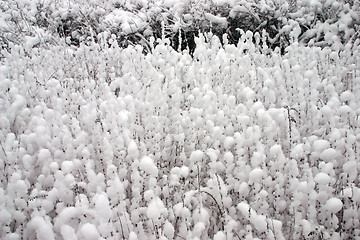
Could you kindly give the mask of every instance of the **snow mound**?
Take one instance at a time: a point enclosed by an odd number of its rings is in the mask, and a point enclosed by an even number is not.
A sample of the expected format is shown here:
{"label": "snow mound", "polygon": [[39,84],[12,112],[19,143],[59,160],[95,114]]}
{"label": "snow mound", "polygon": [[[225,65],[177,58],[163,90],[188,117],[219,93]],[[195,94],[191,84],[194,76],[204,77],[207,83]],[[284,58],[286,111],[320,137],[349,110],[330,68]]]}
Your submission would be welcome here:
{"label": "snow mound", "polygon": [[331,178],[328,174],[321,172],[317,174],[314,179],[316,183],[320,184],[321,185],[328,185],[330,183],[331,179]]}
{"label": "snow mound", "polygon": [[77,239],[75,231],[71,226],[64,224],[66,225],[61,226],[61,234],[63,238],[64,239],[75,240]]}
{"label": "snow mound", "polygon": [[228,137],[225,138],[224,143],[224,148],[227,150],[231,149],[234,145],[235,143],[235,141],[233,137],[228,136]]}
{"label": "snow mound", "polygon": [[167,213],[167,209],[165,208],[163,203],[159,197],[154,197],[150,202],[147,208],[146,215],[147,213],[147,217],[154,220],[160,218],[161,214],[165,214]]}
{"label": "snow mound", "polygon": [[51,154],[49,150],[47,149],[41,149],[38,154],[38,159],[40,162],[44,162],[48,161],[51,157]]}
{"label": "snow mound", "polygon": [[322,152],[326,149],[330,147],[330,143],[326,140],[324,140],[320,139],[322,140],[317,140],[313,143],[313,147],[314,151],[318,152]]}
{"label": "snow mound", "polygon": [[202,151],[198,150],[194,151],[193,151],[190,156],[190,159],[189,160],[194,163],[199,162],[201,162],[204,156],[204,153]]}
{"label": "snow mound", "polygon": [[36,235],[38,240],[50,240],[55,239],[55,236],[53,230],[53,226],[44,220],[44,218],[39,216],[35,216],[37,217],[33,217],[29,223],[29,226],[35,230],[36,231]]}
{"label": "snow mound", "polygon": [[291,151],[290,156],[295,159],[299,159],[304,158],[305,154],[303,147],[303,144],[299,144],[295,146]]}
{"label": "snow mound", "polygon": [[129,155],[134,158],[137,158],[139,153],[137,145],[134,140],[131,140],[128,146],[128,149],[127,150]]}
{"label": "snow mound", "polygon": [[174,237],[175,230],[172,224],[168,221],[166,221],[163,227],[163,232],[165,236],[169,239],[173,239]]}
{"label": "snow mound", "polygon": [[214,240],[226,240],[226,236],[224,232],[220,231],[218,231],[214,236]]}
{"label": "snow mound", "polygon": [[325,205],[326,209],[330,212],[332,213],[336,213],[338,212],[342,209],[343,205],[342,201],[339,199],[334,197],[327,200],[327,201]]}
{"label": "snow mound", "polygon": [[81,233],[84,239],[89,240],[99,240],[100,236],[100,235],[95,225],[90,223],[86,223],[82,225],[80,229],[80,233]]}
{"label": "snow mound", "polygon": [[180,168],[179,175],[180,175],[185,178],[189,175],[189,168],[187,166],[183,166]]}
{"label": "snow mound", "polygon": [[259,168],[256,168],[252,170],[249,174],[249,178],[250,182],[254,183],[256,182],[260,182],[263,176],[263,170]]}
{"label": "snow mound", "polygon": [[334,160],[335,159],[337,155],[337,151],[335,149],[331,148],[328,148],[326,149],[321,153],[319,157],[320,157],[320,159],[326,162],[330,162]]}
{"label": "snow mound", "polygon": [[253,214],[250,216],[250,220],[252,224],[253,224],[257,231],[262,232],[266,232],[267,230],[267,225],[266,216],[265,216],[258,214]]}
{"label": "snow mound", "polygon": [[149,157],[146,156],[142,158],[140,162],[140,169],[147,173],[148,174],[156,177],[158,174],[158,169],[155,164],[153,160]]}
{"label": "snow mound", "polygon": [[62,162],[61,166],[61,170],[66,174],[71,173],[74,168],[74,163],[71,161],[65,161],[63,162]]}
{"label": "snow mound", "polygon": [[210,13],[205,13],[205,19],[209,21],[214,24],[217,24],[223,27],[224,28],[226,28],[228,23],[226,18],[225,17],[221,17],[213,15]]}
{"label": "snow mound", "polygon": [[101,217],[105,219],[109,219],[111,215],[112,212],[109,204],[109,200],[105,193],[102,193],[97,196],[95,203],[95,207],[97,214]]}

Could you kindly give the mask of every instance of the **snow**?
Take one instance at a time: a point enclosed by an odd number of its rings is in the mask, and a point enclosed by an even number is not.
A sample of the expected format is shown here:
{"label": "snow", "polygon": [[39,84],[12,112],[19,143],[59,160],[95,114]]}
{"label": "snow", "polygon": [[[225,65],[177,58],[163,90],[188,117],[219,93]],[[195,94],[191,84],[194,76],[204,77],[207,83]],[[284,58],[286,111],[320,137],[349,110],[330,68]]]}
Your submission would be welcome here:
{"label": "snow", "polygon": [[47,149],[41,149],[38,154],[38,161],[42,162],[46,162],[47,161],[51,158],[51,154],[49,150]]}
{"label": "snow", "polygon": [[263,170],[259,168],[256,168],[252,170],[249,174],[249,178],[250,182],[256,183],[254,182],[260,182],[262,180],[263,174]]}
{"label": "snow", "polygon": [[163,234],[169,239],[173,239],[174,237],[175,230],[172,224],[168,221],[166,221],[163,227]]}
{"label": "snow", "polygon": [[203,152],[199,150],[195,150],[197,151],[193,151],[190,156],[189,160],[194,163],[196,163],[201,162],[204,156],[204,152]]}
{"label": "snow", "polygon": [[291,157],[295,159],[300,159],[304,157],[305,155],[305,153],[303,149],[303,144],[299,144],[295,146],[292,150],[290,154]]}
{"label": "snow", "polygon": [[342,201],[340,199],[336,198],[333,197],[328,200],[327,201],[325,205],[326,209],[330,212],[332,213],[336,213],[340,211],[342,209],[343,205]]}
{"label": "snow", "polygon": [[232,137],[229,136],[225,138],[224,143],[224,148],[227,150],[231,149],[235,143],[235,141],[233,137]]}
{"label": "snow", "polygon": [[128,145],[128,149],[127,150],[129,155],[135,158],[137,158],[139,154],[138,148],[136,142],[133,140],[132,139]]}
{"label": "snow", "polygon": [[182,177],[186,178],[189,174],[189,168],[186,166],[182,166],[180,169],[179,173]]}
{"label": "snow", "polygon": [[359,163],[354,160],[350,161],[349,161],[344,164],[343,167],[344,172],[348,174],[349,177],[353,182],[357,176],[358,172],[358,167]]}
{"label": "snow", "polygon": [[245,202],[241,202],[237,205],[237,209],[241,212],[241,214],[247,217],[248,218],[251,213],[249,205]]}
{"label": "snow", "polygon": [[158,174],[158,169],[155,164],[152,158],[146,156],[142,158],[139,164],[140,169],[142,170],[151,176],[157,176]]}
{"label": "snow", "polygon": [[238,191],[240,196],[246,197],[247,196],[248,196],[250,190],[248,184],[246,182],[242,182],[239,187]]}
{"label": "snow", "polygon": [[322,152],[319,157],[320,157],[320,159],[325,161],[328,162],[332,162],[336,158],[338,154],[336,150],[332,148],[328,148],[323,151]]}
{"label": "snow", "polygon": [[216,16],[210,13],[205,13],[205,19],[209,21],[214,24],[218,24],[225,28],[226,28],[228,23],[226,18],[224,17],[222,17]]}
{"label": "snow", "polygon": [[160,218],[161,214],[166,214],[167,210],[164,205],[160,198],[159,197],[155,197],[155,198],[151,200],[147,208],[146,212],[146,216],[149,218],[154,220]]}
{"label": "snow", "polygon": [[314,151],[319,152],[323,152],[326,148],[327,150],[330,146],[330,143],[326,140],[320,139],[322,140],[316,140],[313,144]]}
{"label": "snow", "polygon": [[90,240],[99,240],[100,236],[100,235],[95,225],[90,223],[86,223],[82,225],[80,229],[80,232],[83,238],[83,239]]}
{"label": "snow", "polygon": [[0,219],[2,220],[0,220],[2,224],[9,224],[11,221],[12,216],[6,209],[2,208],[0,211]]}
{"label": "snow", "polygon": [[36,45],[38,45],[40,42],[40,38],[37,36],[33,37],[27,37],[26,44],[25,42],[26,49],[30,49]]}
{"label": "snow", "polygon": [[76,235],[75,231],[71,226],[67,225],[63,225],[62,227],[61,225],[61,234],[63,238],[63,239],[76,240],[78,239]]}
{"label": "snow", "polygon": [[136,233],[132,231],[131,233],[130,231],[129,238],[127,239],[132,240],[138,240],[137,234]]}
{"label": "snow", "polygon": [[315,181],[316,182],[321,185],[328,185],[330,183],[331,179],[331,178],[328,174],[321,172],[317,174],[314,179]]}
{"label": "snow", "polygon": [[71,161],[66,161],[62,162],[61,166],[61,170],[66,174],[67,174],[73,171],[74,167],[74,163]]}
{"label": "snow", "polygon": [[[266,232],[268,229],[268,224],[267,222],[268,220],[266,216],[259,214],[253,209],[245,202],[240,202],[237,206],[237,208],[245,218],[249,220],[257,231],[261,232]],[[279,226],[276,226],[280,233],[281,231],[281,228],[279,229]]]}
{"label": "snow", "polygon": [[[339,26],[329,23],[318,36],[326,36],[334,45],[303,44],[300,39],[298,20],[281,19],[287,22],[284,28],[292,36],[286,49],[272,49],[269,42],[285,40],[266,38],[266,34],[239,30],[240,40],[235,46],[230,43],[231,37],[219,39],[214,35],[217,25],[226,26],[228,19],[215,11],[195,15],[199,8],[213,6],[206,1],[195,3],[174,1],[157,1],[158,7],[152,5],[145,14],[142,7],[148,2],[119,1],[134,11],[126,11],[113,1],[102,6],[97,0],[90,3],[98,6],[99,21],[105,21],[112,30],[103,35],[112,42],[83,42],[78,46],[68,45],[57,35],[49,40],[32,36],[14,42],[4,33],[5,44],[0,55],[0,210],[0,239],[7,239],[237,239],[294,239],[339,236],[340,229],[343,239],[360,238],[359,208],[360,204],[359,173],[359,105],[357,95],[359,91],[359,41],[355,38],[343,48],[334,28]],[[212,31],[196,38],[196,50],[175,51],[170,45],[177,39],[168,39],[172,27],[186,31],[183,24],[196,25],[200,19]],[[147,21],[151,18],[163,23],[164,39],[141,39],[149,50],[130,41],[141,36],[132,32],[138,30],[152,32]],[[232,15],[241,18],[257,12],[254,3],[218,0],[212,3],[228,7]],[[65,4],[55,15],[64,20],[76,11]],[[351,26],[349,15],[343,16],[341,30]],[[266,1],[258,1],[265,13],[273,11]],[[128,38],[129,45],[126,49],[117,40]],[[168,14],[180,11],[170,18],[178,25],[170,25]],[[81,10],[85,16],[91,15],[84,6]],[[357,12],[348,3],[349,14]],[[36,8],[35,4],[26,5],[23,9]],[[115,30],[114,26],[122,27],[118,35]],[[323,5],[319,1],[316,12]],[[187,4],[197,5],[188,9]],[[291,8],[283,6],[285,12]]]}
{"label": "snow", "polygon": [[95,196],[95,209],[99,217],[101,217],[105,219],[105,220],[110,218],[112,214],[112,210],[111,210],[108,197],[104,193],[97,196]]}
{"label": "snow", "polygon": [[55,235],[52,228],[52,225],[44,220],[45,219],[39,216],[35,216],[37,217],[34,217],[30,220],[29,225],[32,228],[36,231],[36,238],[40,240],[44,240],[48,239],[49,240],[53,240],[55,239]]}
{"label": "snow", "polygon": [[269,221],[271,226],[274,231],[275,234],[279,236],[280,235],[281,237],[282,233],[281,235],[282,229],[282,223],[281,221],[272,219],[273,220]]}
{"label": "snow", "polygon": [[214,240],[226,240],[226,236],[224,232],[220,231],[218,231],[214,236]]}
{"label": "snow", "polygon": [[202,233],[206,228],[205,224],[202,222],[197,222],[195,225],[193,231],[195,237],[196,235],[199,239]]}
{"label": "snow", "polygon": [[267,230],[267,225],[268,227],[266,220],[266,216],[255,214],[257,215],[253,214],[255,215],[251,215],[250,218],[251,223],[253,224],[257,231],[262,232],[266,232]]}
{"label": "snow", "polygon": [[301,225],[302,225],[303,230],[304,234],[306,234],[308,236],[312,230],[311,223],[305,219],[302,219]]}

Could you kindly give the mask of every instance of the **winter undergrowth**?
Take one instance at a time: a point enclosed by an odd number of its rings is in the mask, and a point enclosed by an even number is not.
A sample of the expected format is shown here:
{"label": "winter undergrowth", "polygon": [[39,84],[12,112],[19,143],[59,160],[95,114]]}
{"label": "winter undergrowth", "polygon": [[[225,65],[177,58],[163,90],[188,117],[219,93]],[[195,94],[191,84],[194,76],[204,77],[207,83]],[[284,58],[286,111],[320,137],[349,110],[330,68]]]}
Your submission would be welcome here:
{"label": "winter undergrowth", "polygon": [[280,49],[269,50],[259,33],[254,37],[251,31],[242,34],[238,45],[227,44],[225,36],[223,46],[217,37],[207,34],[195,38],[196,48],[192,57],[188,51],[175,51],[166,38],[157,41],[157,45],[146,56],[141,45],[120,48],[115,40],[109,44],[93,43],[76,47],[64,44],[33,46],[10,43],[8,49],[3,49],[0,70],[0,172],[0,238],[5,239],[216,239],[360,239],[359,132],[360,52],[359,41],[346,45],[344,50],[305,46],[294,40],[281,54]]}

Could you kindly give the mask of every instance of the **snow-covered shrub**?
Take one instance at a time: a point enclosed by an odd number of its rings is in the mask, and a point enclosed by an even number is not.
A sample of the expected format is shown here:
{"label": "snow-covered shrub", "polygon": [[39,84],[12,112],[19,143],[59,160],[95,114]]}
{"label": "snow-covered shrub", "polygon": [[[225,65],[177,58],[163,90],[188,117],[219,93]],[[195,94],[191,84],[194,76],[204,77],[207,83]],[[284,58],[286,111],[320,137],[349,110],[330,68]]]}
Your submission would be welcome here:
{"label": "snow-covered shrub", "polygon": [[266,52],[268,48],[274,49],[278,47],[283,54],[287,46],[294,42],[298,41],[311,46],[330,46],[335,50],[344,49],[347,43],[353,43],[359,35],[359,1],[326,1],[322,0],[310,1],[289,1],[285,0],[277,1],[218,1],[212,0],[184,1],[178,2],[169,0],[159,1],[140,1],[136,0],[120,1],[32,1],[14,0],[8,1],[2,0],[0,4],[2,15],[0,19],[1,32],[0,36],[2,48],[9,48],[11,43],[19,44],[26,43],[27,49],[40,45],[58,44],[63,41],[79,47],[81,43],[99,42],[102,49],[117,43],[120,48],[138,44],[143,46],[145,52],[151,52],[153,47],[152,38],[168,38],[171,46],[176,50],[188,49],[191,55],[197,46],[196,39],[200,33],[206,33],[210,32],[217,36],[222,44],[237,44],[243,36],[242,32],[250,31],[254,33],[250,40],[256,42],[256,46]]}
{"label": "snow-covered shrub", "polygon": [[[349,41],[345,48],[338,48],[330,41],[328,46],[317,47],[303,44],[296,23],[290,22],[295,30],[283,29],[292,35],[283,53],[278,48],[271,52],[265,43],[272,40],[263,32],[242,31],[236,46],[224,38],[219,39],[214,31],[193,39],[197,46],[193,52],[173,50],[169,38],[149,39],[149,54],[144,54],[144,47],[138,45],[121,48],[113,35],[108,35],[109,44],[94,41],[82,42],[76,47],[64,43],[27,45],[11,43],[1,51],[0,82],[0,168],[1,172],[0,197],[0,237],[6,239],[18,238],[39,239],[45,238],[110,239],[233,239],[252,238],[275,239],[313,239],[331,237],[354,238],[359,237],[360,192],[359,187],[359,106],[356,99],[359,86],[359,42]],[[290,13],[297,18],[296,6],[286,7],[282,1],[277,4],[259,9],[256,4],[244,3],[236,14],[251,10],[254,17],[265,11],[270,12],[281,9],[282,16]],[[203,17],[213,25],[226,26],[221,11],[237,7],[217,0]],[[132,1],[117,1],[103,7],[112,13],[132,7]],[[200,4],[191,9],[165,1],[167,11],[160,8],[156,11],[160,14],[175,8],[194,13],[207,5]],[[298,1],[299,6],[309,4],[318,15],[320,4]],[[140,3],[137,7],[138,13],[150,3]],[[163,20],[165,28],[170,24],[166,15]],[[75,2],[71,11],[80,11]],[[63,14],[62,19],[67,19],[67,9]],[[122,18],[118,24],[126,24]],[[334,42],[342,41],[334,37]]]}

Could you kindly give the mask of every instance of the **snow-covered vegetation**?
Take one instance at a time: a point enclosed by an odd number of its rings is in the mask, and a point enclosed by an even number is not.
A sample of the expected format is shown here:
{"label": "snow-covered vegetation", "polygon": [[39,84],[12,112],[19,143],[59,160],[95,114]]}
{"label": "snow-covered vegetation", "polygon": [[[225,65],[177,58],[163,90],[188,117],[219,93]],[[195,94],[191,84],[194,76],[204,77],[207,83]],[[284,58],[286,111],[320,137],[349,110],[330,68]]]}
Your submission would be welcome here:
{"label": "snow-covered vegetation", "polygon": [[[180,46],[174,49],[173,38],[166,36],[166,22],[162,21],[160,38],[156,39],[156,34],[141,32],[146,45],[137,42],[124,48],[118,34],[104,31],[74,45],[75,36],[57,36],[58,32],[47,25],[30,25],[24,14],[15,22],[15,14],[27,10],[13,5],[33,6],[31,1],[1,1],[0,28],[10,30],[1,32],[0,93],[0,239],[95,239],[217,239],[360,239],[360,127],[360,43],[358,30],[344,35],[329,24],[323,31],[331,31],[316,39],[310,36],[306,42],[295,20],[284,37],[288,44],[276,46],[267,32],[238,30],[238,43],[233,45],[229,36],[206,31],[193,38],[194,48]],[[329,4],[356,18],[352,13],[360,6],[358,1],[339,5],[334,1],[297,1],[298,5],[319,3],[319,9]],[[195,7],[186,11],[200,14],[206,20],[225,28],[229,23],[213,12],[200,10]],[[111,11],[89,9],[109,20],[118,21],[125,13],[115,14],[125,6],[113,2]],[[246,2],[214,1],[211,3],[231,7],[239,12],[246,11]],[[44,5],[56,12],[64,11],[59,19],[66,19],[71,12],[53,6],[69,3],[44,1]],[[180,1],[139,2],[139,6],[158,4],[163,12]],[[138,17],[142,11],[129,7],[128,13]],[[338,28],[343,15],[339,13],[333,22]],[[275,6],[282,10],[286,1],[274,1]],[[270,3],[257,2],[264,12]],[[313,22],[317,32],[324,23]],[[46,15],[53,20],[61,15]],[[351,29],[358,29],[358,25],[347,25]],[[102,5],[95,1],[89,1],[95,6]],[[14,26],[20,32],[11,32]]]}
{"label": "snow-covered vegetation", "polygon": [[343,43],[352,42],[360,35],[359,27],[360,19],[360,0],[211,0],[66,0],[0,0],[0,36],[2,47],[8,47],[10,42],[20,43],[26,39],[29,46],[54,44],[58,42],[57,37],[65,38],[67,43],[79,46],[81,42],[106,41],[111,44],[111,34],[115,34],[120,47],[139,44],[148,52],[152,44],[149,41],[150,37],[160,38],[164,36],[170,40],[170,45],[177,50],[189,48],[191,53],[195,47],[194,39],[201,32],[211,32],[222,40],[223,34],[227,34],[229,43],[237,44],[241,35],[239,29],[246,31],[259,32],[266,30],[268,46],[272,49],[279,46],[282,50],[291,43],[291,38],[296,38],[299,42],[312,46],[332,46],[343,50]]}

